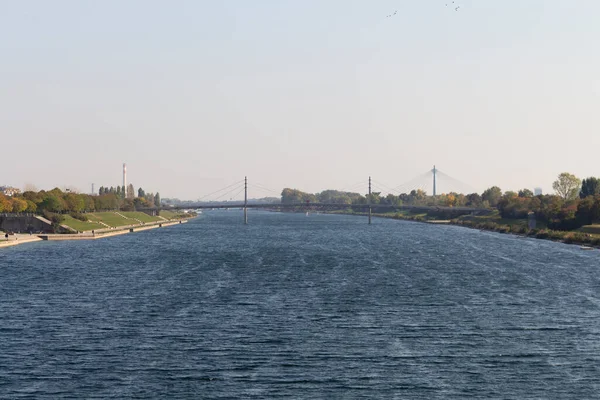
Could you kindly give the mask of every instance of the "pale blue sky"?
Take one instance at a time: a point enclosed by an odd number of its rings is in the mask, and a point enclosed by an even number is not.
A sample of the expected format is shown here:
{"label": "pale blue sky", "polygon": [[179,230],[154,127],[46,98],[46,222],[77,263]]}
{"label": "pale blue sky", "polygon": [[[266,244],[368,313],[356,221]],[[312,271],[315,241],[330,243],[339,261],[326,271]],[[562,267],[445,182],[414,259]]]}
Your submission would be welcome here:
{"label": "pale blue sky", "polygon": [[[598,152],[600,145],[600,1],[590,0],[454,0],[462,8],[456,13],[445,0],[147,1],[0,1],[0,129],[3,165],[0,183],[22,187],[29,182],[40,188],[71,185],[88,192],[90,184],[115,185],[121,181],[121,162],[128,162],[129,181],[150,191],[159,190],[163,196],[195,199],[244,177],[276,190],[288,186],[313,192],[328,188],[343,188],[371,175],[378,181],[395,187],[434,165],[480,191],[495,184],[505,189],[542,186],[547,193],[556,174],[566,170],[583,177],[600,174]],[[393,19],[385,16],[398,9]]]}

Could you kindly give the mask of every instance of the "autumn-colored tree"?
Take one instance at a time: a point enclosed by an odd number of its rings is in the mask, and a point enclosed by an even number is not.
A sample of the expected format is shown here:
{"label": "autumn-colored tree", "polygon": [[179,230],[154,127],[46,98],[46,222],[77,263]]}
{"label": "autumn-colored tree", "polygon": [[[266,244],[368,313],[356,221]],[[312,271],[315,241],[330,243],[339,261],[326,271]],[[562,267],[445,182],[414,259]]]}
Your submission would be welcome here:
{"label": "autumn-colored tree", "polygon": [[5,194],[0,193],[0,212],[11,212],[12,210],[12,203],[9,198],[4,195]]}
{"label": "autumn-colored tree", "polygon": [[14,196],[11,200],[12,206],[12,212],[17,213],[21,213],[27,210],[28,206],[28,205],[27,201],[21,198],[15,197]]}

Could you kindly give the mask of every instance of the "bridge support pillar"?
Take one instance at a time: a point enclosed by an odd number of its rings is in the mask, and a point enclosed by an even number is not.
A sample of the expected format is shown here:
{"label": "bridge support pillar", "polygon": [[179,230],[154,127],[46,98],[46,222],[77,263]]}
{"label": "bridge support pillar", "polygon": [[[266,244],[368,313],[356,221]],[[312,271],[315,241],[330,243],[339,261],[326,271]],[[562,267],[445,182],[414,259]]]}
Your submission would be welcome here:
{"label": "bridge support pillar", "polygon": [[369,207],[368,208],[368,223],[370,226],[372,218],[371,199],[371,177],[369,177],[368,192],[368,203]]}
{"label": "bridge support pillar", "polygon": [[247,208],[247,177],[245,177],[245,184],[244,189],[245,193],[244,202],[244,224],[248,225]]}

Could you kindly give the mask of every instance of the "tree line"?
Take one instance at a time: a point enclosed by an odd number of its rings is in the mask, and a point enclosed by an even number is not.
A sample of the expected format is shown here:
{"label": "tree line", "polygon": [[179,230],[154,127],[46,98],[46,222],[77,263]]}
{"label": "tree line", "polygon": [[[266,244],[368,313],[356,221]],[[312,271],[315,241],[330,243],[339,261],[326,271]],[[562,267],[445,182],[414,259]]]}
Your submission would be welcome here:
{"label": "tree line", "polygon": [[[371,192],[370,199],[368,194],[363,195],[359,193],[333,190],[326,190],[322,192],[314,194],[308,193],[295,189],[287,188],[283,189],[281,196],[281,202],[285,204],[311,203],[362,205],[370,204],[375,205],[385,205],[400,206],[404,205],[419,206],[425,206],[470,207],[487,208],[497,205],[502,195],[500,188],[494,186],[488,189],[481,194],[474,193],[466,195],[459,193],[453,193],[443,194],[436,196],[430,196],[423,190],[419,189],[397,195],[390,193],[384,195],[380,192]],[[523,189],[532,195],[531,191]]]}
{"label": "tree line", "polygon": [[282,189],[281,202],[285,204],[310,203],[361,205],[369,203],[373,205],[470,207],[498,209],[502,218],[526,219],[532,212],[538,221],[545,223],[552,230],[573,230],[582,226],[600,222],[600,178],[592,177],[581,180],[572,174],[564,172],[560,174],[553,184],[554,194],[536,196],[530,189],[503,192],[498,186],[493,186],[480,193],[463,194],[454,192],[435,196],[431,196],[421,189],[396,195],[389,193],[384,196],[379,192],[363,195],[359,193],[329,190],[313,194],[290,188]]}
{"label": "tree line", "polygon": [[[63,191],[58,188],[47,191],[26,191],[21,194],[10,197],[0,194],[0,212],[9,213],[36,213],[41,214],[45,212],[54,213],[69,213],[76,214],[85,212],[118,210],[125,211],[134,211],[138,209],[161,207],[160,193],[147,193],[140,187],[137,197],[130,197],[122,187],[118,190],[113,187],[109,188],[101,187],[97,195],[82,194],[69,191]],[[129,185],[132,190],[134,187]]]}

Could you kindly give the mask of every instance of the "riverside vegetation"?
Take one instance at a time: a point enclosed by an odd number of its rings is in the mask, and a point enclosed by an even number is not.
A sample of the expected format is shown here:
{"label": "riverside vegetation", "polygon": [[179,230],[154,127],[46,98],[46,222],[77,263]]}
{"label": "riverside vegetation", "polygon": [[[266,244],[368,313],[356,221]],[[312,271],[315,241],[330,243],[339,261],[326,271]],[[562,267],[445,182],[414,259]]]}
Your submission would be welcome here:
{"label": "riverside vegetation", "polygon": [[[0,213],[27,214],[36,214],[42,216],[51,221],[56,231],[60,225],[66,225],[78,231],[82,231],[129,225],[134,221],[141,223],[156,222],[161,218],[150,216],[138,210],[158,209],[161,205],[159,193],[146,193],[140,188],[135,196],[132,188],[125,190],[101,187],[98,195],[92,195],[63,191],[58,188],[47,191],[29,191],[10,197],[0,194]],[[160,210],[159,212],[162,217],[168,219],[177,219],[191,217],[189,213]]]}
{"label": "riverside vegetation", "polygon": [[[490,187],[480,194],[476,193],[467,194],[449,193],[436,196],[429,196],[422,190],[414,190],[409,193],[394,194],[390,193],[384,196],[379,192],[372,193],[370,197],[358,193],[329,190],[314,194],[307,193],[294,189],[287,188],[282,191],[282,203],[320,203],[358,205],[372,204],[374,216],[423,222],[441,221],[471,228],[524,235],[544,239],[556,240],[572,243],[600,246],[600,179],[593,177],[581,180],[569,173],[561,173],[553,185],[556,194],[535,196],[530,189],[503,192],[498,186]],[[459,207],[470,207],[488,210],[474,215],[467,210],[458,210]],[[365,214],[349,208],[336,212],[350,214]],[[529,218],[536,218],[536,228],[530,229],[528,224]],[[396,206],[398,210],[378,209],[377,205]]]}

